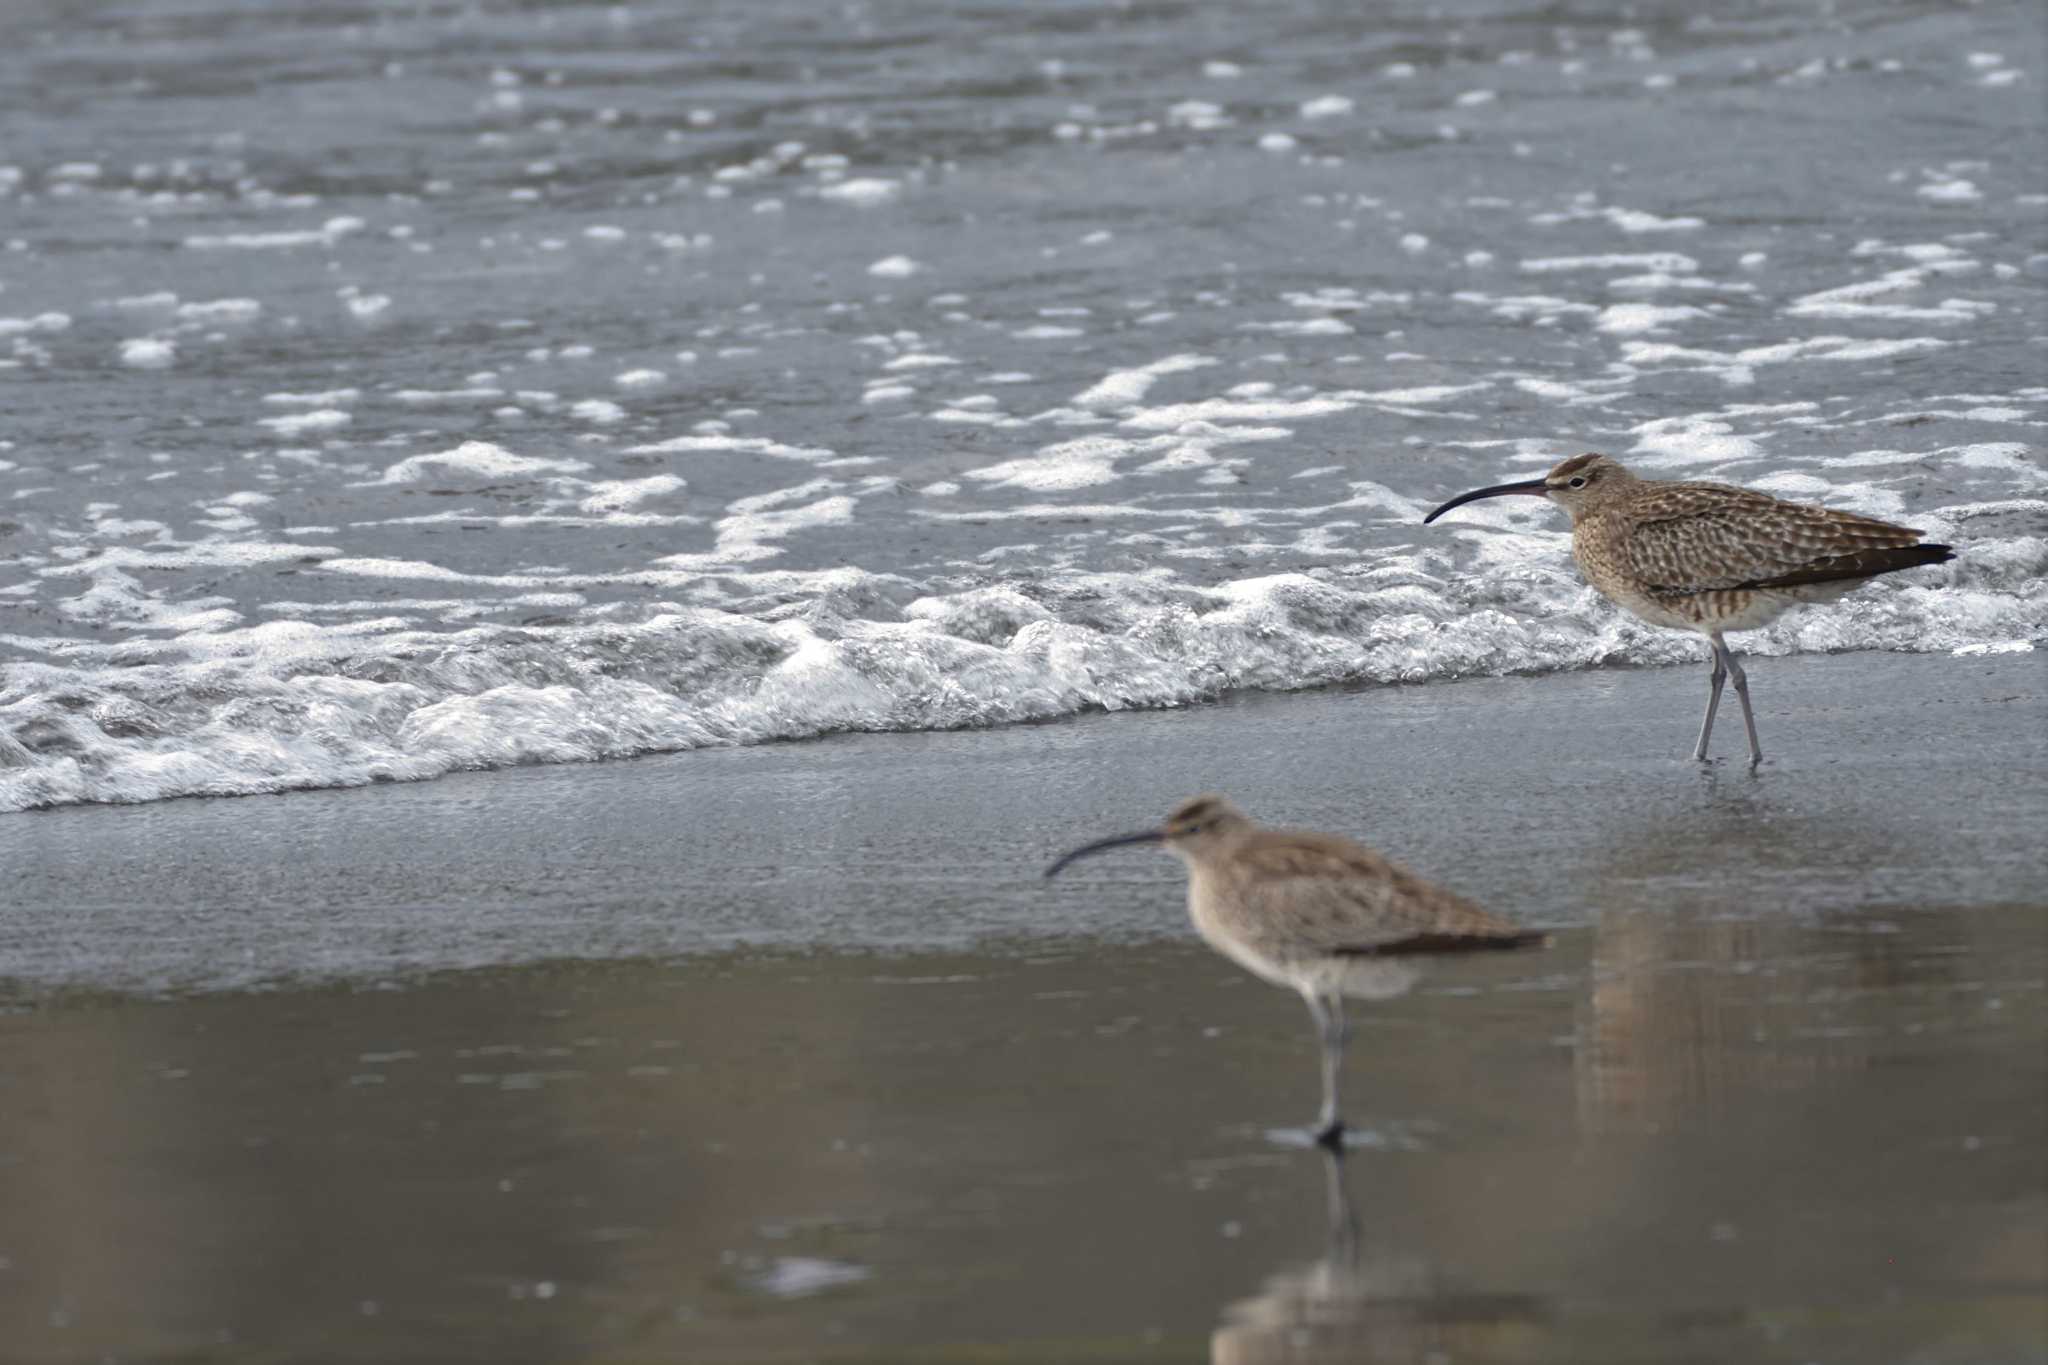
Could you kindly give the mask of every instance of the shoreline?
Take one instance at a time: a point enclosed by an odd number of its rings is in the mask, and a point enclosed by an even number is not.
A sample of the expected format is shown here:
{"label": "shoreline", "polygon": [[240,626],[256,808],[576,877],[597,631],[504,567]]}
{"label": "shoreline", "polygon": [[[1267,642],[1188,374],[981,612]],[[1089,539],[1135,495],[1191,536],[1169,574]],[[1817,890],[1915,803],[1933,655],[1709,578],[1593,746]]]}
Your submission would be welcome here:
{"label": "shoreline", "polygon": [[[1951,899],[1962,905],[2038,900],[2041,866],[2033,835],[2048,818],[2047,678],[2038,656],[1863,653],[1758,659],[1750,673],[1768,762],[1754,777],[1736,760],[1697,766],[1688,757],[1706,670],[1623,669],[1238,696],[1190,708],[1101,713],[996,729],[845,734],[812,741],[455,774],[427,782],[282,793],[273,798],[65,807],[0,822],[0,855],[17,872],[5,900],[11,946],[0,954],[0,998],[34,998],[47,990],[190,991],[405,979],[425,973],[539,961],[688,956],[734,948],[942,950],[989,942],[1181,937],[1171,860],[1131,856],[1047,888],[1036,877],[1050,854],[1090,836],[1147,822],[1193,791],[1221,788],[1263,821],[1343,831],[1488,905],[1547,928],[1584,922],[1572,890],[1619,860],[1662,859],[1671,878],[1718,872],[1727,898],[1788,894],[1813,907]],[[1741,738],[1721,725],[1719,756]]]}

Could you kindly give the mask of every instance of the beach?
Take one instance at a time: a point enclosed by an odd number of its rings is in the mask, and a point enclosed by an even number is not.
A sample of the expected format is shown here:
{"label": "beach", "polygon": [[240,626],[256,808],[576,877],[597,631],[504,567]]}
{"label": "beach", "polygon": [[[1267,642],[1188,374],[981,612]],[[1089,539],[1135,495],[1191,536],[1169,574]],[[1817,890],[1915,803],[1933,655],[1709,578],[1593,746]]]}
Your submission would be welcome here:
{"label": "beach", "polygon": [[[1519,0],[807,2],[803,0],[8,0],[0,51],[0,1233],[3,1365],[1183,1362],[2048,1365],[2048,417],[2042,10],[2018,2],[1565,6]],[[1307,1143],[1320,1082],[1308,1012],[1195,938],[1176,861],[1136,847],[1042,877],[1062,850],[1142,827],[1207,791],[1267,822],[1352,836],[1548,942],[1434,965],[1406,995],[1353,1007],[1342,1164]],[[1955,553],[1735,635],[1768,761],[1752,773],[1731,694],[1706,765],[1690,759],[1708,684],[1706,644],[1621,611],[1579,572],[1565,509],[1526,497],[1431,509],[1590,451],[1646,479],[1713,482],[1902,526]],[[1668,584],[1776,581],[1776,560]]]}
{"label": "beach", "polygon": [[[18,1359],[850,1360],[1237,1360],[1358,1358],[1496,1360],[2039,1358],[2042,1346],[2045,931],[2038,832],[2048,811],[2040,657],[1852,655],[1752,661],[1766,767],[1686,759],[1704,666],[1310,692],[986,731],[890,735],[456,776],[430,784],[34,813],[0,825],[20,949],[0,1017],[0,1331]],[[1178,797],[1214,787],[1268,820],[1346,831],[1553,937],[1547,950],[1446,965],[1403,998],[1354,1010],[1349,1246],[1328,1241],[1322,1161],[1300,1137],[1315,1096],[1314,1045],[1300,1003],[1249,978],[1193,941],[1173,861],[1137,850],[1045,884],[1037,874],[1062,847],[1155,819]]]}

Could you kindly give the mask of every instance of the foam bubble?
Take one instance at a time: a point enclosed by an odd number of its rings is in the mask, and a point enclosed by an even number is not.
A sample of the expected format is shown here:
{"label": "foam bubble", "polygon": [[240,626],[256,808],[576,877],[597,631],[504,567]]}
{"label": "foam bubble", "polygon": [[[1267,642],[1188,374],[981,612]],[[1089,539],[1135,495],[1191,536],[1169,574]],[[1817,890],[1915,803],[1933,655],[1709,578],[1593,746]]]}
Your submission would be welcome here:
{"label": "foam bubble", "polygon": [[257,424],[267,428],[280,437],[292,437],[337,430],[350,424],[353,419],[349,412],[338,409],[317,409],[305,412],[257,419]]}
{"label": "foam bubble", "polygon": [[819,197],[830,201],[862,207],[874,207],[888,202],[898,197],[901,191],[900,183],[891,179],[872,177],[857,177],[822,186],[818,191]]}
{"label": "foam bubble", "polygon": [[120,363],[131,368],[148,369],[162,369],[171,367],[176,361],[176,342],[162,338],[133,338],[120,342]]}
{"label": "foam bubble", "polygon": [[921,263],[905,255],[892,255],[875,261],[867,267],[867,273],[873,276],[888,278],[906,278],[922,271],[924,267]]}
{"label": "foam bubble", "polygon": [[590,467],[583,461],[539,458],[518,455],[498,445],[483,441],[468,441],[446,451],[410,457],[388,466],[376,482],[384,484],[404,484],[422,481],[430,476],[465,475],[481,478],[512,478],[545,474],[563,474],[580,472]]}

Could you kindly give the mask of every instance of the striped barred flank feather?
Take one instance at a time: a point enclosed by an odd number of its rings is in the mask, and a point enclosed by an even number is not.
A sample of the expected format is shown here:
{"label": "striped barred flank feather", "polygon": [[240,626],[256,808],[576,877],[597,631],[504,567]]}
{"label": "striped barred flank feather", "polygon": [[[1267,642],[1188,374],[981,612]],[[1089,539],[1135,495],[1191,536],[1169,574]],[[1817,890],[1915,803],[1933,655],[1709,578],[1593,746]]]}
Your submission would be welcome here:
{"label": "striped barred flank feather", "polygon": [[1952,558],[1949,547],[1920,547],[1921,531],[1846,512],[1784,501],[1753,491],[1715,483],[1639,484],[1627,507],[1626,570],[1649,591],[1662,595],[1723,589],[1783,586],[1858,578]]}
{"label": "striped barred flank feather", "polygon": [[1955,551],[1946,544],[1922,544],[1910,546],[1868,549],[1818,561],[1800,570],[1743,585],[1754,588],[1777,588],[1836,581],[1861,579],[1906,569],[1948,562],[1955,558]]}

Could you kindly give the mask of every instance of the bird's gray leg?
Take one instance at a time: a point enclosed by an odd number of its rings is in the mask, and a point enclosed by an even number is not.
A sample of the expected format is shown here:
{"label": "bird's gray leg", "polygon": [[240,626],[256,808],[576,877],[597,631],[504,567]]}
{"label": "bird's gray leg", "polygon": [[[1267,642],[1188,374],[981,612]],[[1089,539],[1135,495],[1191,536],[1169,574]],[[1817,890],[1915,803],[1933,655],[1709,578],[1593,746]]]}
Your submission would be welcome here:
{"label": "bird's gray leg", "polygon": [[1712,664],[1710,696],[1701,727],[1694,756],[1696,761],[1706,760],[1709,740],[1727,672],[1723,662],[1723,647],[1719,636],[1709,636]]}
{"label": "bird's gray leg", "polygon": [[1719,658],[1719,666],[1726,669],[1741,705],[1750,751],[1750,766],[1754,768],[1761,764],[1763,757],[1754,720],[1745,673],[1722,638],[1717,634],[1713,639]]}
{"label": "bird's gray leg", "polygon": [[1347,1032],[1340,995],[1304,993],[1304,997],[1317,1026],[1321,1044],[1323,1100],[1314,1135],[1317,1144],[1340,1149],[1344,1125],[1339,1114],[1339,1081],[1343,1048]]}

